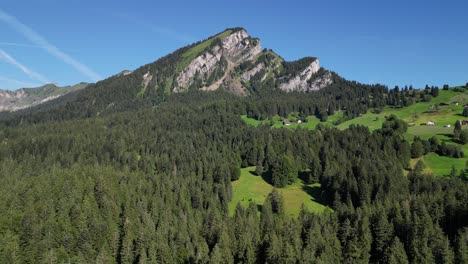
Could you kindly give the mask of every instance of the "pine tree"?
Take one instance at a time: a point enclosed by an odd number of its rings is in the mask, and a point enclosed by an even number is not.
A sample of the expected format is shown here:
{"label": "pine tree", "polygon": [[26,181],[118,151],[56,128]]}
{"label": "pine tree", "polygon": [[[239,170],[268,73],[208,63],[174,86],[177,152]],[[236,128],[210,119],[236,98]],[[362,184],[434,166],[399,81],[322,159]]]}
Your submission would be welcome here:
{"label": "pine tree", "polygon": [[390,243],[393,232],[392,226],[388,221],[387,216],[384,209],[379,209],[374,217],[373,224],[372,223],[373,239],[372,254],[374,262],[379,262],[383,260],[385,251],[386,251]]}
{"label": "pine tree", "polygon": [[452,165],[452,166],[449,176],[450,174],[451,179],[452,178],[456,177],[457,173],[457,171],[454,165]]}
{"label": "pine tree", "polygon": [[218,245],[216,245],[212,251],[210,255],[210,263],[214,264],[221,263],[230,263],[226,261],[225,262],[224,256],[223,256],[221,251]]}
{"label": "pine tree", "polygon": [[449,243],[448,239],[445,236],[440,228],[441,227],[435,226],[434,228],[434,232],[432,235],[430,243],[432,249],[432,253],[434,257],[435,263],[453,263],[454,257],[454,255]]}
{"label": "pine tree", "polygon": [[262,165],[261,164],[260,162],[259,165],[258,163],[255,170],[255,174],[258,176],[262,176],[263,174],[263,170],[264,170]]}
{"label": "pine tree", "polygon": [[468,130],[464,129],[462,130],[461,131],[459,137],[461,142],[464,144],[467,144],[468,142]]}
{"label": "pine tree", "polygon": [[320,162],[320,159],[315,155],[313,155],[311,159],[310,166],[310,170],[307,175],[308,175],[307,179],[307,183],[311,184],[313,183],[317,183],[319,180],[322,173],[322,166]]}
{"label": "pine tree", "polygon": [[459,139],[460,135],[462,129],[460,121],[456,121],[454,127],[454,129],[453,134],[455,139]]}
{"label": "pine tree", "polygon": [[409,248],[410,252],[409,257],[410,262],[419,263],[435,263],[433,254],[429,244],[431,234],[433,231],[433,224],[424,204],[417,202],[414,206],[412,220],[412,227],[411,238]]}
{"label": "pine tree", "polygon": [[468,228],[466,227],[460,230],[459,230],[455,243],[455,263],[459,263],[460,264],[464,263],[468,263]]}
{"label": "pine tree", "polygon": [[9,231],[6,232],[8,233],[2,235],[0,238],[0,244],[2,245],[0,249],[0,262],[3,263],[21,263],[20,253],[21,253],[19,242],[19,237],[13,234]]}
{"label": "pine tree", "polygon": [[272,176],[272,182],[274,186],[279,187],[284,187],[287,185],[294,183],[297,178],[298,174],[298,171],[295,163],[291,155],[284,155],[282,159],[278,161],[277,162],[274,166]]}
{"label": "pine tree", "polygon": [[468,117],[468,107],[464,107],[463,110],[462,114],[464,117]]}
{"label": "pine tree", "polygon": [[417,158],[421,157],[424,153],[424,149],[421,141],[419,140],[415,140],[412,145],[411,148],[411,154],[412,158]]}
{"label": "pine tree", "polygon": [[281,215],[284,213],[284,204],[282,195],[275,187],[270,194],[267,197],[265,201],[265,203],[269,203],[271,207],[272,213],[276,214]]}
{"label": "pine tree", "polygon": [[281,243],[279,237],[275,234],[277,233],[273,233],[270,237],[269,241],[267,242],[266,255],[266,262],[269,263],[281,263],[280,258],[281,260],[281,250],[283,246],[284,248],[284,244]]}
{"label": "pine tree", "polygon": [[382,263],[393,264],[405,264],[409,263],[407,255],[405,251],[404,245],[401,243],[398,237],[395,237],[389,247],[385,252]]}
{"label": "pine tree", "polygon": [[372,240],[372,236],[369,219],[366,212],[367,208],[361,209],[359,208],[356,213],[358,218],[356,225],[356,230],[358,238],[358,242],[360,249],[360,254],[358,258],[358,263],[368,263],[370,259],[371,253]]}

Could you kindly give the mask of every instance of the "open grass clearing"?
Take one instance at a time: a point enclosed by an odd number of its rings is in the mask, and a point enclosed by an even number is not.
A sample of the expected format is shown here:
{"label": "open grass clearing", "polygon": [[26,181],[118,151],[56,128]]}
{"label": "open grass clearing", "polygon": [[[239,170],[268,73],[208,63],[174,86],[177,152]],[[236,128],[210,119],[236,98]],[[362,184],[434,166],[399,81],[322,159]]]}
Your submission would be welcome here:
{"label": "open grass clearing", "polygon": [[[240,179],[232,182],[233,192],[233,197],[229,205],[229,211],[230,215],[234,214],[238,202],[244,207],[247,208],[250,202],[255,202],[260,209],[269,193],[275,188],[261,177],[254,175],[255,167],[241,168]],[[303,204],[310,212],[320,213],[326,210],[331,210],[330,208],[320,203],[319,204],[321,190],[320,188],[320,184],[304,184],[302,180],[298,179],[295,183],[287,187],[278,189],[283,196],[284,201],[285,213],[291,216],[297,216],[299,213]]]}

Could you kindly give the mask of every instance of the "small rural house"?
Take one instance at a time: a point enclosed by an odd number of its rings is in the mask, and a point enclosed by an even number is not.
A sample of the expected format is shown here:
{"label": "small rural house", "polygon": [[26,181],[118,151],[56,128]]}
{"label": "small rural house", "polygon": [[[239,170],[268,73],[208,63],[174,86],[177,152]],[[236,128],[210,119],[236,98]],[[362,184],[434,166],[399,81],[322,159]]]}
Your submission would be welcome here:
{"label": "small rural house", "polygon": [[436,125],[435,122],[431,121],[429,121],[429,123],[428,121],[426,125],[429,126],[435,126]]}
{"label": "small rural house", "polygon": [[288,126],[292,125],[290,124],[292,123],[288,120],[283,120],[283,125]]}

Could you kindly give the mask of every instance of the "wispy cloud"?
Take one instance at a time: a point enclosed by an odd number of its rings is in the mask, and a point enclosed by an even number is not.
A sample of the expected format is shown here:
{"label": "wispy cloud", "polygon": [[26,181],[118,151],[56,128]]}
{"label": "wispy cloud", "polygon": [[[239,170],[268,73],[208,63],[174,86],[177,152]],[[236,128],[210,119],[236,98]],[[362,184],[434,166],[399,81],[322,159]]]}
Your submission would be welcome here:
{"label": "wispy cloud", "polygon": [[51,82],[46,78],[40,74],[35,72],[27,67],[20,63],[15,59],[7,53],[1,49],[0,50],[0,58],[18,68],[26,74],[31,78],[46,84]]}
{"label": "wispy cloud", "polygon": [[[0,76],[0,81],[3,82],[7,83],[12,84],[15,86],[20,86],[24,88],[29,87],[36,87],[40,85],[40,84],[30,82],[26,81],[17,80],[9,78],[4,76]],[[3,89],[7,87],[5,87],[0,87],[0,89]],[[5,86],[5,84],[2,84],[2,86]]]}
{"label": "wispy cloud", "polygon": [[144,21],[139,18],[132,16],[128,14],[124,14],[120,13],[115,15],[120,18],[125,20],[130,23],[145,27],[148,30],[154,32],[152,33],[162,34],[167,36],[173,39],[183,43],[191,43],[195,41],[195,38],[186,34],[181,33],[176,31],[172,29],[159,26],[152,24],[146,21]]}
{"label": "wispy cloud", "polygon": [[83,64],[77,61],[65,53],[60,50],[55,46],[50,43],[42,36],[26,25],[22,23],[14,17],[5,12],[0,9],[0,20],[9,25],[18,32],[25,36],[28,40],[44,49],[50,54],[73,67],[78,71],[85,75],[92,80],[95,81],[101,80],[103,78]]}

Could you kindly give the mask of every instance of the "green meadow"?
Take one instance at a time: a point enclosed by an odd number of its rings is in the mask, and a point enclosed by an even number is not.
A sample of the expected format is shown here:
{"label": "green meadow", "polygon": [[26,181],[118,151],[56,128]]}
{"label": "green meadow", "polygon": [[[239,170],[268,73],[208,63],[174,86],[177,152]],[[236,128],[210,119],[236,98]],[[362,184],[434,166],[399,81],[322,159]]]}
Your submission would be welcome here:
{"label": "green meadow", "polygon": [[[260,208],[263,204],[269,193],[273,190],[273,186],[267,182],[260,176],[254,175],[255,167],[241,168],[240,179],[232,182],[233,193],[233,197],[229,205],[229,211],[230,215],[234,214],[237,204],[240,203],[243,207],[247,208],[250,202],[254,202]],[[320,195],[321,191],[320,184],[314,184],[306,185],[302,180],[298,179],[295,183],[287,187],[278,189],[283,197],[285,211],[287,215],[293,216],[297,216],[301,209],[302,205],[310,211],[313,212],[320,213],[326,210],[331,210],[330,208],[320,203]]]}
{"label": "green meadow", "polygon": [[[315,129],[318,124],[334,126],[342,130],[347,128],[352,125],[362,125],[368,127],[370,131],[380,129],[387,116],[394,115],[408,123],[409,127],[405,136],[411,143],[415,135],[425,139],[435,136],[449,144],[459,144],[452,140],[453,130],[454,125],[457,120],[467,119],[461,115],[464,104],[468,104],[468,91],[460,92],[453,89],[447,90],[440,90],[438,97],[434,98],[429,102],[420,102],[407,107],[396,108],[394,107],[386,107],[379,113],[375,113],[371,110],[360,116],[335,126],[336,122],[343,117],[343,112],[339,111],[333,115],[328,117],[327,122],[321,122],[317,117],[313,116],[307,117],[307,122],[301,123],[293,122],[288,126],[283,125],[283,117],[275,116],[267,120],[260,121],[244,116],[241,117],[246,124],[256,126],[263,124],[278,128],[294,129],[298,127],[306,128],[311,130]],[[462,145],[466,157],[459,159],[446,157],[442,157],[434,153],[429,153],[422,158],[427,167],[426,171],[437,175],[444,176],[449,174],[453,166],[459,171],[464,169],[467,161],[468,149],[468,145]],[[294,121],[297,119],[297,113],[293,113],[286,119]],[[434,122],[435,126],[422,125],[430,121]],[[440,103],[447,104],[441,106]],[[453,104],[457,101],[458,105]]]}

